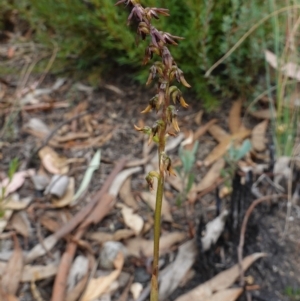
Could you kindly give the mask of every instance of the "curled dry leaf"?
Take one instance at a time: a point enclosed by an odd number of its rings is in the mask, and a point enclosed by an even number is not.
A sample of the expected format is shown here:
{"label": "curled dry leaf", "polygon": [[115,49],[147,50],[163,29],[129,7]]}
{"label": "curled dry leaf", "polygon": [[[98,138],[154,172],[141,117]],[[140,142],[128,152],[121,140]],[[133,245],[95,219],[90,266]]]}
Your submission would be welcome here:
{"label": "curled dry leaf", "polygon": [[[236,280],[239,276],[239,265],[237,264],[232,267],[220,273],[211,279],[200,285],[195,288],[186,294],[182,295],[174,301],[192,301],[207,300],[211,300],[210,297],[216,292],[224,290],[231,286]],[[265,253],[255,253],[243,259],[242,267],[245,272],[257,259],[267,256]]]}
{"label": "curled dry leaf", "polygon": [[141,232],[143,228],[144,224],[144,220],[137,214],[135,214],[133,209],[123,204],[117,204],[117,207],[121,208],[121,212],[125,223],[128,227],[134,231],[136,235],[139,235]]}
{"label": "curled dry leaf", "polygon": [[25,171],[21,171],[14,173],[14,174],[11,180],[9,178],[5,178],[0,184],[0,191],[2,195],[2,189],[4,192],[4,197],[5,197],[11,193],[14,192],[22,186],[27,176],[28,177],[32,176],[35,174],[35,170],[33,169],[29,169]]}
{"label": "curled dry leaf", "polygon": [[61,198],[57,199],[53,199],[52,202],[55,208],[61,208],[66,206],[70,204],[73,200],[75,188],[75,180],[72,176],[70,179],[69,177],[69,182],[65,193]]}
{"label": "curled dry leaf", "polygon": [[256,151],[264,151],[266,148],[266,140],[265,136],[268,125],[268,120],[264,120],[264,121],[255,126],[252,131],[251,143],[253,147]]}
{"label": "curled dry leaf", "polygon": [[105,293],[108,288],[118,277],[119,276],[123,266],[124,262],[124,258],[122,252],[120,252],[116,258],[114,262],[115,268],[115,270],[109,274],[109,275],[91,279],[88,284],[87,288],[82,298],[82,301],[92,301],[98,298],[104,293]]}
{"label": "curled dry leaf", "polygon": [[[126,244],[127,248],[128,254],[134,256],[139,257],[142,255],[149,257],[153,256],[153,242],[152,240],[148,240],[139,237],[128,240]],[[163,235],[160,239],[160,254],[161,254],[166,251],[170,250],[171,246],[184,240],[186,236],[184,233],[180,232],[172,232],[174,233],[170,233]]]}
{"label": "curled dry leaf", "polygon": [[247,137],[251,134],[251,131],[247,129],[241,129],[239,132],[233,135],[223,139],[211,152],[206,158],[204,161],[204,165],[207,166],[211,165],[214,162],[220,158],[226,153],[230,146],[232,142],[233,142],[245,139]]}
{"label": "curled dry leaf", "polygon": [[233,134],[238,133],[240,129],[242,124],[241,119],[242,100],[243,99],[236,100],[238,101],[233,102],[231,109],[229,113],[229,119],[228,123],[230,131]]}
{"label": "curled dry leaf", "polygon": [[69,168],[67,164],[67,158],[59,155],[51,148],[47,146],[44,146],[39,152],[39,156],[41,160],[43,165],[47,171],[53,174],[65,174],[68,172]]}
{"label": "curled dry leaf", "polygon": [[128,206],[136,210],[137,208],[138,210],[138,205],[133,195],[132,196],[131,185],[131,177],[128,177],[123,184],[119,192],[121,200]]}
{"label": "curled dry leaf", "polygon": [[54,175],[51,180],[49,184],[44,193],[46,196],[46,194],[50,194],[58,198],[61,198],[65,193],[68,187],[69,181],[69,177],[65,175]]}
{"label": "curled dry leaf", "polygon": [[132,168],[131,168],[121,171],[114,180],[109,190],[109,194],[115,196],[115,198],[118,194],[124,182],[127,178],[133,174],[138,172],[141,171],[141,167],[134,167]]}

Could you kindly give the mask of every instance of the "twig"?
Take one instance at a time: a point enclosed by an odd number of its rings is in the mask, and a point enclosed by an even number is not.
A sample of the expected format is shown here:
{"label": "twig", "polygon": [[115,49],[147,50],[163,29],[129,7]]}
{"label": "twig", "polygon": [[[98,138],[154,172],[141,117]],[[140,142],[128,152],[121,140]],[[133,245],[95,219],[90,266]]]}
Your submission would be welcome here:
{"label": "twig", "polygon": [[239,245],[238,246],[238,259],[240,274],[240,284],[243,288],[244,284],[244,272],[242,266],[243,254],[243,250],[245,238],[245,234],[248,221],[251,214],[254,208],[261,203],[265,201],[268,201],[274,198],[285,198],[288,196],[284,194],[280,194],[282,195],[268,195],[255,200],[252,203],[247,210],[245,214],[241,228]]}

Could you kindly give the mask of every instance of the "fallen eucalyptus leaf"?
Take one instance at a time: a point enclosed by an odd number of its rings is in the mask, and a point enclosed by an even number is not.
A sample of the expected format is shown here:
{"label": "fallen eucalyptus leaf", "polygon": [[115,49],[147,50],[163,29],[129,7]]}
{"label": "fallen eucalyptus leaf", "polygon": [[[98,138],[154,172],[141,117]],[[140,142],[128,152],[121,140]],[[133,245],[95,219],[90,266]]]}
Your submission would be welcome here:
{"label": "fallen eucalyptus leaf", "polygon": [[229,113],[229,119],[228,123],[230,131],[233,134],[238,133],[240,129],[242,124],[241,118],[242,100],[243,99],[236,100],[238,101],[233,102],[231,109]]}
{"label": "fallen eucalyptus leaf", "polygon": [[140,234],[142,230],[144,225],[144,221],[142,217],[141,217],[137,214],[135,214],[133,209],[123,204],[117,204],[117,207],[121,208],[121,212],[125,223],[128,227],[134,231],[136,235],[139,235]]}
{"label": "fallen eucalyptus leaf", "polygon": [[[149,257],[153,256],[153,242],[152,240],[148,240],[138,237],[137,238],[129,239],[126,243],[128,254],[136,257],[140,257],[142,255]],[[184,240],[186,236],[184,233],[180,232],[173,232],[164,235],[160,237],[160,254],[161,254],[165,251],[169,250],[171,246]]]}
{"label": "fallen eucalyptus leaf", "polygon": [[115,196],[116,198],[124,182],[127,178],[133,174],[138,172],[141,171],[141,167],[135,167],[131,168],[121,171],[114,180],[110,187],[109,192],[109,194]]}
{"label": "fallen eucalyptus leaf", "polygon": [[160,282],[159,291],[159,300],[166,300],[169,295],[178,287],[181,281],[192,266],[195,261],[197,253],[194,240],[189,240],[179,247],[179,251],[174,262],[173,262],[168,266],[164,269],[163,276]]}
{"label": "fallen eucalyptus leaf", "polygon": [[[187,293],[177,298],[175,301],[189,301],[210,300],[213,293],[221,291],[226,289],[232,285],[240,275],[239,267],[238,263],[232,267],[220,273],[209,280],[193,289]],[[255,253],[251,255],[244,258],[242,264],[243,271],[247,270],[257,259],[267,256],[265,253]]]}
{"label": "fallen eucalyptus leaf", "polygon": [[68,172],[69,168],[67,164],[67,158],[62,156],[60,156],[51,148],[47,146],[45,146],[38,153],[43,165],[47,171],[53,174],[65,174]]}

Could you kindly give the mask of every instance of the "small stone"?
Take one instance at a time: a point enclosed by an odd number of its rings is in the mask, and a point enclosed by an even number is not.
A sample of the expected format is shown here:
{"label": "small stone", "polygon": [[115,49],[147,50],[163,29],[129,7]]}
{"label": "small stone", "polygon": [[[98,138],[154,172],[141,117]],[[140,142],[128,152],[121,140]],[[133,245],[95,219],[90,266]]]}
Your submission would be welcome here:
{"label": "small stone", "polygon": [[118,253],[121,252],[123,253],[124,257],[127,255],[127,251],[125,246],[122,243],[113,241],[109,241],[105,243],[104,242],[100,255],[100,264],[102,268],[107,269],[114,269],[114,261]]}

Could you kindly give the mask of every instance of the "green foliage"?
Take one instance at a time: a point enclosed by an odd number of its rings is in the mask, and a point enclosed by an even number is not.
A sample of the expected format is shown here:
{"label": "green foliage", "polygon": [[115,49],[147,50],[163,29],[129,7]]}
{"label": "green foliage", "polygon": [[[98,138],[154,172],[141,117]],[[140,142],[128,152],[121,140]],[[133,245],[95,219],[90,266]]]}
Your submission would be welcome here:
{"label": "green foliage", "polygon": [[290,286],[289,286],[285,288],[284,294],[292,299],[289,300],[293,301],[291,300],[300,300],[300,289],[298,288],[294,288]]}
{"label": "green foliage", "polygon": [[199,144],[197,140],[192,149],[193,150],[185,149],[181,146],[179,149],[179,157],[182,163],[181,167],[176,168],[176,170],[181,180],[182,184],[182,190],[180,194],[178,196],[176,202],[179,207],[184,200],[185,200],[187,195],[191,189],[195,179],[195,176],[193,172],[192,174],[192,169],[194,165],[196,160],[196,156]]}
{"label": "green foliage", "polygon": [[226,168],[221,171],[221,173],[222,177],[226,179],[225,184],[229,189],[233,188],[231,186],[232,180],[238,167],[237,163],[240,160],[248,153],[249,153],[252,147],[251,143],[249,139],[245,139],[240,147],[235,147],[233,143],[231,144],[229,149],[227,153],[224,157],[224,158],[227,163],[228,164]]}
{"label": "green foliage", "polygon": [[[212,107],[217,103],[211,92],[220,92],[224,95],[229,96],[236,92],[245,93],[251,89],[251,82],[256,79],[259,69],[262,65],[263,54],[261,42],[261,38],[265,34],[265,41],[271,38],[270,24],[266,24],[253,33],[208,79],[203,78],[206,70],[229,50],[246,31],[269,12],[269,6],[265,1],[255,0],[251,1],[231,0],[205,0],[201,1],[193,0],[146,0],[142,3],[147,6],[162,7],[169,7],[172,17],[160,17],[159,28],[173,34],[185,37],[185,41],[180,43],[178,47],[171,47],[172,54],[186,75],[187,80],[192,84],[193,90],[204,100],[207,107]],[[117,65],[140,67],[143,57],[144,49],[141,42],[137,47],[133,31],[134,26],[126,27],[123,21],[126,17],[126,11],[115,9],[113,0],[14,0],[15,6],[23,17],[29,20],[36,33],[36,40],[50,46],[55,42],[60,46],[59,58],[69,69],[73,62],[79,70],[83,70],[104,72]],[[145,81],[147,70],[134,76],[137,79]]]}

